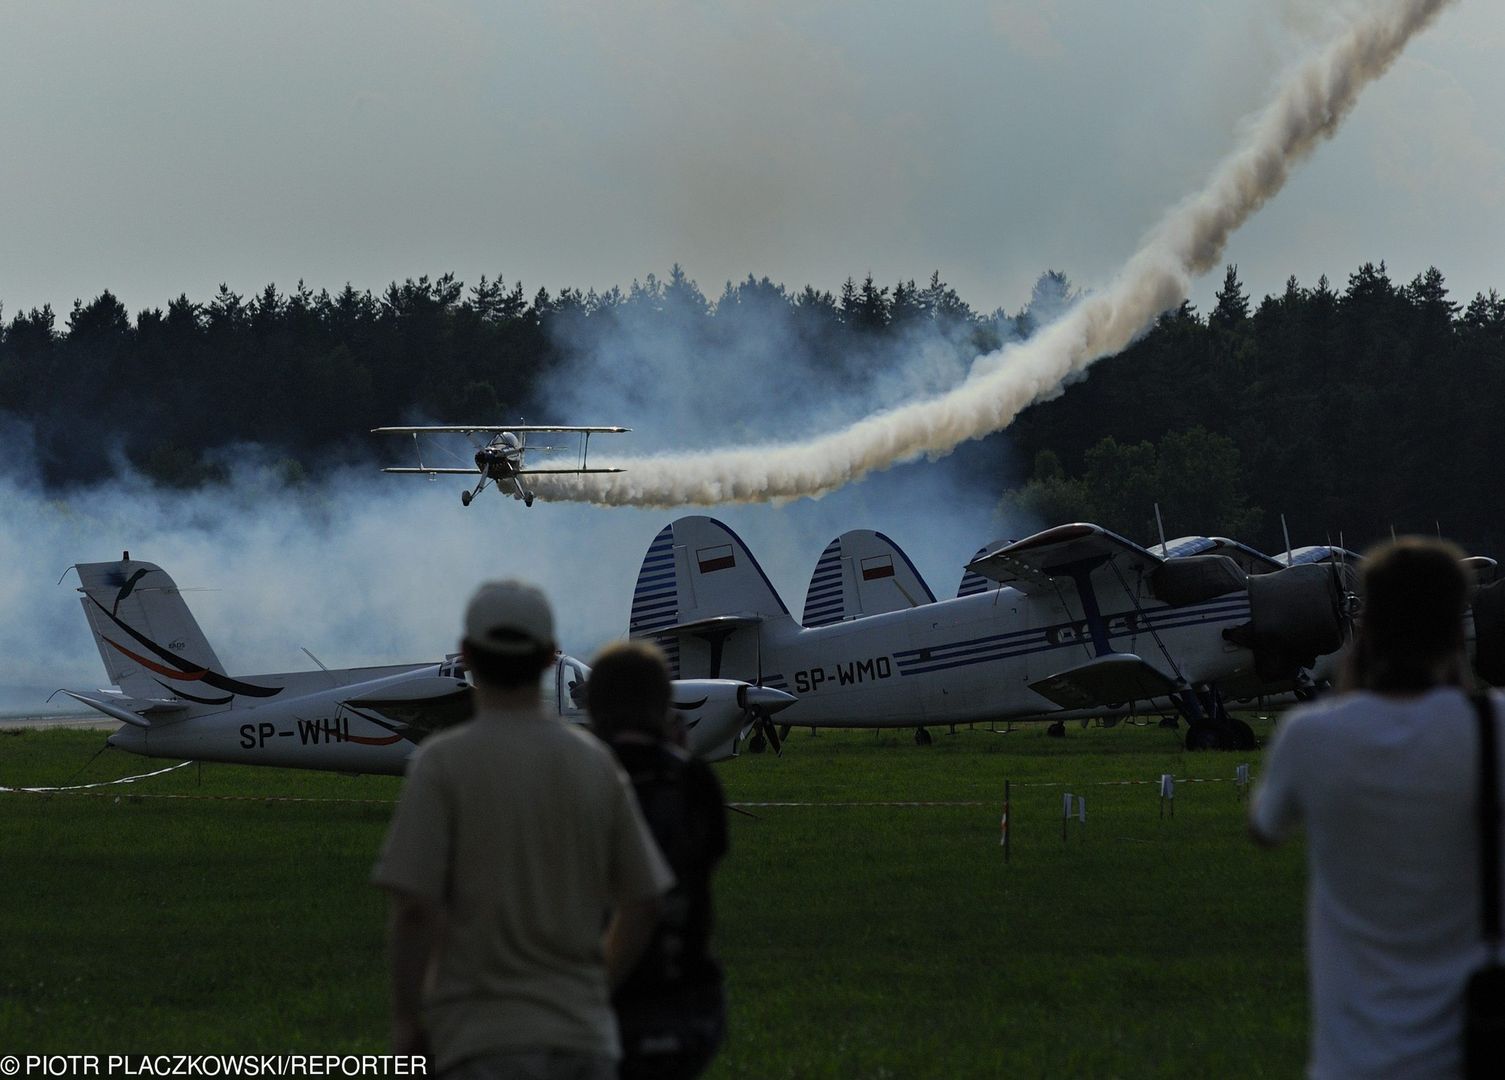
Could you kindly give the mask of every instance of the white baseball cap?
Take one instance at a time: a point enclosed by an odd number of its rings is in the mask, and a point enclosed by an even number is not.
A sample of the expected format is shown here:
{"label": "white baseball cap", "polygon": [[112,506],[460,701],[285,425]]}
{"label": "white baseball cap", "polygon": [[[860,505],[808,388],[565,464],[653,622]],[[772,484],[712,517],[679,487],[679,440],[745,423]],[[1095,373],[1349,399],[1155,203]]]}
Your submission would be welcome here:
{"label": "white baseball cap", "polygon": [[472,648],[498,654],[523,655],[543,649],[552,650],[555,646],[554,629],[551,609],[545,596],[536,586],[514,579],[482,584],[471,598],[465,614],[464,627],[465,639]]}

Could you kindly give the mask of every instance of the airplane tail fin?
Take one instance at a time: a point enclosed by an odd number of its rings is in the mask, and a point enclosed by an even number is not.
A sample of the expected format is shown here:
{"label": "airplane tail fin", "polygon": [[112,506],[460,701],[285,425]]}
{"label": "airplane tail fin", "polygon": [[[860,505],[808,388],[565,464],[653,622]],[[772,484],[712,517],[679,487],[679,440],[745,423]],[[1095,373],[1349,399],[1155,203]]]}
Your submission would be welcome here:
{"label": "airplane tail fin", "polygon": [[789,620],[788,610],[743,542],[725,524],[705,516],[688,516],[666,525],[650,543],[635,586],[629,624],[630,637],[652,639],[665,651],[675,678],[754,678],[758,673],[757,634],[736,634],[737,630],[774,620]]}
{"label": "airplane tail fin", "polygon": [[846,619],[908,609],[935,602],[935,596],[905,553],[888,536],[869,530],[852,530],[839,536],[828,544],[817,563],[808,588],[802,622],[807,627],[826,626]]}
{"label": "airplane tail fin", "polygon": [[187,606],[171,576],[154,564],[129,559],[128,553],[121,561],[77,564],[84,612],[111,683],[133,702],[175,706],[177,710],[190,714],[229,705],[237,694],[259,699],[279,692],[279,688],[260,686],[225,676],[219,660]]}

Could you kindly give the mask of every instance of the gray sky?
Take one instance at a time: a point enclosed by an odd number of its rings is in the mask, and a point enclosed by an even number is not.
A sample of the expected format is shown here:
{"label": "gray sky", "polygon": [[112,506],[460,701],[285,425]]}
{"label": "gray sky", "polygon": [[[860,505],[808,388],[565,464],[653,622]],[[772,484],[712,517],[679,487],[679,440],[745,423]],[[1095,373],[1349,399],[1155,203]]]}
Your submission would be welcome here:
{"label": "gray sky", "polygon": [[[500,273],[529,287],[609,287],[681,263],[709,294],[749,272],[835,290],[847,274],[921,278],[936,268],[976,307],[1019,309],[1042,268],[1061,268],[1082,286],[1104,282],[1164,209],[1198,184],[1281,70],[1331,17],[1331,0],[1121,0],[970,0],[947,5],[759,2],[228,4],[141,0],[127,5],[0,0],[0,298],[5,315],[49,301],[60,311],[109,287],[134,311],[178,295],[206,300],[222,281],[247,294],[267,283],[380,288],[389,280],[453,270],[465,281]],[[1459,298],[1505,283],[1505,7],[1487,0],[1462,0],[1364,97],[1347,125],[1233,241],[1227,254],[1256,295],[1327,272],[1339,286],[1360,261],[1385,259],[1401,281],[1435,263]],[[1192,296],[1205,311],[1218,280],[1207,279]]]}

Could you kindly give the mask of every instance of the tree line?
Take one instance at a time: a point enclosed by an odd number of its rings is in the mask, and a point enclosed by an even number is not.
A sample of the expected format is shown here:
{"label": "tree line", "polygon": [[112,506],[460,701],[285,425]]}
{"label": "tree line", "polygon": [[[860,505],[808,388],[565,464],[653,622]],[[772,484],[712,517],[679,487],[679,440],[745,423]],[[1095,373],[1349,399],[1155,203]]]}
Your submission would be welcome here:
{"label": "tree line", "polygon": [[1505,444],[1496,412],[1505,400],[1505,300],[1492,290],[1462,305],[1450,299],[1442,274],[1433,267],[1401,286],[1392,281],[1383,262],[1359,266],[1339,293],[1324,276],[1311,288],[1290,277],[1283,292],[1253,304],[1231,265],[1205,320],[1188,305],[1162,316],[1151,331],[1060,397],[1027,410],[1010,432],[1032,469],[1026,483],[1005,496],[1006,505],[1032,510],[1044,520],[1093,519],[1140,539],[1155,537],[1154,504],[1160,503],[1168,535],[1219,532],[1276,552],[1284,546],[1280,516],[1287,518],[1294,545],[1341,540],[1359,547],[1399,532],[1445,534],[1484,554],[1505,558],[1505,523],[1493,484]]}
{"label": "tree line", "polygon": [[[538,393],[547,380],[624,324],[692,337],[701,363],[752,363],[749,340],[798,352],[813,385],[895,362],[906,343],[923,338],[966,358],[1026,338],[1074,299],[1065,275],[1047,271],[1020,312],[977,312],[935,273],[924,284],[847,280],[838,292],[792,288],[750,276],[709,299],[677,265],[664,280],[651,275],[625,289],[538,291],[484,277],[468,288],[452,274],[395,282],[382,291],[267,288],[247,298],[223,286],[207,303],[180,297],[132,316],[110,291],[74,305],[61,326],[50,306],[0,317],[0,415],[31,430],[45,483],[63,489],[128,466],[163,484],[191,486],[223,478],[226,449],[254,442],[284,461],[290,480],[323,463],[365,461],[369,427],[415,419],[486,423],[539,414]],[[1505,399],[1505,301],[1494,291],[1455,303],[1435,267],[1398,286],[1382,264],[1365,263],[1337,291],[1325,276],[1309,288],[1290,278],[1283,292],[1254,303],[1231,266],[1205,319],[1189,303],[1162,316],[1136,343],[1052,400],[1036,405],[972,459],[991,463],[983,484],[1006,510],[1043,522],[1092,519],[1143,542],[1154,538],[1157,502],[1171,533],[1229,533],[1272,551],[1282,546],[1279,515],[1288,517],[1296,544],[1343,538],[1353,546],[1401,531],[1442,531],[1483,552],[1505,552],[1505,523],[1494,505],[1492,478],[1502,447],[1493,408]]]}

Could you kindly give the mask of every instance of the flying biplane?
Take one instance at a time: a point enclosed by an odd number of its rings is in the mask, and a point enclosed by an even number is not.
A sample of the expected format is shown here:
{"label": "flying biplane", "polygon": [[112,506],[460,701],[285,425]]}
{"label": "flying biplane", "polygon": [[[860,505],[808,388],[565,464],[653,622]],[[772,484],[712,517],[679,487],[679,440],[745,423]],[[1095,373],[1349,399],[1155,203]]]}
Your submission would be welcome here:
{"label": "flying biplane", "polygon": [[[396,426],[371,429],[373,434],[410,434],[419,453],[419,464],[415,467],[386,467],[385,473],[426,475],[432,480],[439,475],[480,475],[475,487],[461,492],[462,505],[467,506],[491,482],[499,491],[532,506],[535,494],[523,477],[546,474],[621,473],[621,468],[591,468],[587,462],[589,437],[595,433],[626,433],[629,428],[610,426]],[[437,436],[446,434],[463,435],[474,445],[473,466],[437,466],[424,463],[419,441],[419,436]],[[528,435],[552,433],[580,436],[577,464],[572,467],[529,468],[524,458],[527,453],[554,452],[576,448],[527,444]],[[464,460],[446,448],[441,448],[458,462]],[[476,436],[485,436],[484,443]]]}

